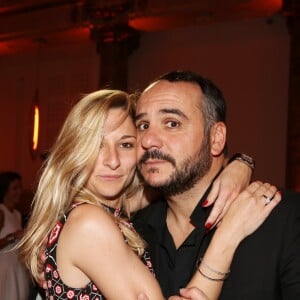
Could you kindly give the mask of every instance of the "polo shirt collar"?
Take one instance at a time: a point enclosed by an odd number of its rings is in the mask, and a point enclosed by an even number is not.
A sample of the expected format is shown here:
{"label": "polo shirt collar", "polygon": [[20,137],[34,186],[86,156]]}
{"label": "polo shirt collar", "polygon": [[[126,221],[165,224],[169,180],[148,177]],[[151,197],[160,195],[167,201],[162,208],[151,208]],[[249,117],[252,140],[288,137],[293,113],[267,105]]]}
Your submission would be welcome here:
{"label": "polo shirt collar", "polygon": [[[152,210],[150,215],[148,215],[147,222],[154,229],[157,234],[160,241],[164,239],[165,230],[167,225],[166,226],[167,206],[167,201],[163,199],[153,204]],[[204,229],[205,222],[208,217],[212,207],[202,207],[203,202],[206,200],[208,194],[211,189],[210,185],[204,194],[193,211],[190,218],[192,223],[195,227],[200,229]]]}
{"label": "polo shirt collar", "polygon": [[[153,206],[149,215],[148,215],[146,223],[156,230],[160,240],[164,239],[164,235],[166,226],[167,207],[167,201],[162,198],[150,205]],[[212,185],[215,179],[216,179],[223,169],[223,167],[217,174],[201,198],[198,202],[190,217],[191,222],[195,227],[200,229],[204,228],[207,219],[212,208],[212,206],[206,207],[201,206],[207,198],[208,195],[212,188]]]}

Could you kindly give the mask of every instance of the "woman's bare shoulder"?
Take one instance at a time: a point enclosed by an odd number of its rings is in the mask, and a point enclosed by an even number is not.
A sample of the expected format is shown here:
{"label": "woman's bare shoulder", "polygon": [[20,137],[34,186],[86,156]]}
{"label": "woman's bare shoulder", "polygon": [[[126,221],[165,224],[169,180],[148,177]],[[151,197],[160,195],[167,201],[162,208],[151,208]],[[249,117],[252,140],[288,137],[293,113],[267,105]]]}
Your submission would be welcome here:
{"label": "woman's bare shoulder", "polygon": [[87,238],[89,236],[101,236],[109,237],[110,234],[120,234],[117,226],[113,216],[108,213],[104,208],[97,205],[89,204],[82,204],[75,208],[70,214],[66,226],[68,231],[83,235]]}

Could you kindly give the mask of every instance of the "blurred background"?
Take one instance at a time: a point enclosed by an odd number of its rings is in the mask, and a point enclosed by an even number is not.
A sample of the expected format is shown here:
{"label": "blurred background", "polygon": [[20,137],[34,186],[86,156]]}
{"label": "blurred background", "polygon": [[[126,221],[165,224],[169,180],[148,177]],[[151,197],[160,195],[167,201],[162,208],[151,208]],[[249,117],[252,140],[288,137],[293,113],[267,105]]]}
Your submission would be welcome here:
{"label": "blurred background", "polygon": [[71,105],[80,99],[82,95],[105,87],[124,89],[130,91],[141,89],[160,74],[175,69],[186,69],[193,70],[211,79],[222,89],[228,104],[228,136],[229,154],[244,152],[255,158],[257,166],[253,178],[269,181],[280,187],[289,187],[300,191],[300,21],[300,5],[298,0],[124,0],[99,1],[35,0],[20,1],[14,0],[0,0],[0,170],[15,170],[22,174],[24,188],[29,202],[43,160],[50,148]]}

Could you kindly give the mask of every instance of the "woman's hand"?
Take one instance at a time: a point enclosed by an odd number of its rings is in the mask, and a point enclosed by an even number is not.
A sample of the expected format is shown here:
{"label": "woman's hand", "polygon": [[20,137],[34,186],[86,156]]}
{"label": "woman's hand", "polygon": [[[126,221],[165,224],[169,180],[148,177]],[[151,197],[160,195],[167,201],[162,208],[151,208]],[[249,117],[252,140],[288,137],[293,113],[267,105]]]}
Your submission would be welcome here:
{"label": "woman's hand", "polygon": [[213,184],[204,206],[206,207],[211,205],[214,203],[212,210],[206,222],[206,229],[208,230],[212,228],[218,224],[225,214],[231,204],[236,198],[242,190],[243,191],[249,184],[251,179],[252,173],[252,169],[240,161],[236,160],[227,165],[226,167],[215,180]]}
{"label": "woman's hand", "polygon": [[219,228],[223,233],[235,238],[236,241],[239,242],[252,233],[262,224],[274,208],[281,200],[281,193],[277,191],[277,188],[267,183],[262,183],[258,181],[250,184],[237,198],[231,205],[224,217]]}

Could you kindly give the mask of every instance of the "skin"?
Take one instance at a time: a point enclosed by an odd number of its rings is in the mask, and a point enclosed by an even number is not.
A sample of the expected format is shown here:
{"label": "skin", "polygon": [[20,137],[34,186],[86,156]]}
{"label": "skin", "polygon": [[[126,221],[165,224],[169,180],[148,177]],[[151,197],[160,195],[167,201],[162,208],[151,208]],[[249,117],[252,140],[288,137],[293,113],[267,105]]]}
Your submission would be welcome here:
{"label": "skin", "polygon": [[[186,158],[190,156],[195,156],[199,149],[198,144],[194,143],[195,139],[202,141],[204,136],[203,123],[203,118],[199,111],[198,99],[196,98],[201,90],[195,85],[180,83],[173,85],[166,82],[156,84],[154,88],[145,92],[138,101],[136,117],[136,125],[138,129],[138,159],[139,161],[147,149],[159,149],[176,160],[178,167],[180,167],[183,159],[179,159],[179,153]],[[166,182],[174,171],[174,166],[168,161],[157,159],[150,159],[144,163],[139,165],[139,169],[146,181],[153,186]],[[192,99],[186,103],[184,99]],[[177,94],[180,89],[181,94]]]}
{"label": "skin", "polygon": [[[96,194],[103,197],[109,201],[109,205],[113,207],[120,207],[119,196],[127,185],[130,177],[133,171],[133,159],[136,163],[136,157],[134,158],[130,149],[125,150],[129,144],[134,142],[135,133],[133,135],[134,126],[130,125],[131,129],[128,135],[126,133],[123,141],[126,146],[122,151],[109,140],[111,132],[118,124],[107,122],[108,126],[112,127],[105,130],[110,134],[105,135],[102,148],[93,172],[87,186]],[[207,206],[216,201],[213,209],[207,221],[210,227],[216,224],[224,215],[224,207],[227,209],[240,190],[248,184],[251,176],[251,170],[243,164],[238,162],[233,162],[221,173],[219,178],[215,181],[214,186],[207,200]],[[169,148],[176,146],[174,153],[180,150],[180,145],[175,133],[173,136],[173,145]],[[147,203],[131,203],[132,210],[139,209]],[[39,282],[41,286],[45,286],[44,278],[42,271]],[[128,169],[123,171],[123,160],[126,165],[128,160],[130,160]],[[193,106],[191,108],[196,115],[199,110],[199,107]],[[41,254],[41,262],[40,266],[43,266],[44,256],[45,255]],[[141,141],[142,133],[139,129],[138,133],[139,141]],[[200,150],[194,147],[192,155]],[[110,170],[108,172],[102,173],[102,170]],[[184,132],[182,132],[180,137],[184,137]],[[234,173],[237,173],[237,176],[230,176]],[[130,139],[127,144],[126,137]],[[172,166],[167,166],[171,169],[168,169],[172,171]],[[112,117],[111,120],[113,121],[117,119]],[[199,134],[203,137],[203,131]],[[125,174],[129,175],[125,180]],[[186,142],[191,142],[187,138]],[[163,161],[155,163],[165,163]],[[105,169],[105,164],[109,168]],[[200,119],[201,123],[204,120]],[[81,211],[81,208],[76,209]],[[100,186],[101,190],[98,190]],[[189,93],[188,89],[186,92]]]}
{"label": "skin", "polygon": [[105,130],[104,137],[98,157],[91,175],[87,184],[87,188],[89,189],[101,198],[110,200],[110,206],[115,207],[120,206],[119,199],[120,195],[129,184],[135,173],[136,161],[136,130],[132,121],[129,117],[118,128],[120,115],[122,113],[121,109],[111,109],[105,125]]}
{"label": "skin", "polygon": [[[159,81],[147,89],[141,96],[138,102],[136,114],[136,125],[138,129],[138,148],[137,152],[138,160],[138,168],[145,180],[151,185],[157,186],[165,184],[175,171],[175,167],[179,168],[187,158],[195,156],[204,140],[204,122],[200,107],[199,98],[202,99],[203,95],[199,87],[195,84],[183,82],[171,83],[167,81]],[[169,206],[167,220],[168,227],[173,237],[176,246],[179,247],[194,227],[190,222],[190,216],[195,207],[212,180],[222,165],[223,161],[223,157],[221,153],[224,147],[226,138],[226,128],[223,122],[219,122],[214,125],[209,138],[210,148],[210,155],[213,159],[209,170],[203,177],[198,179],[197,183],[187,191],[166,198]],[[153,159],[140,164],[140,160],[146,151],[152,151],[157,149],[172,157],[176,162],[176,167],[168,161]],[[199,140],[199,144],[194,142]]]}
{"label": "skin", "polygon": [[[124,241],[124,237],[112,217],[102,208],[95,205],[82,205],[72,211],[60,235],[57,248],[57,262],[61,278],[68,285],[74,287],[84,287],[91,279],[108,299],[120,299],[120,293],[123,299],[137,299],[144,296],[148,299],[164,299],[157,281],[133,251],[129,249]],[[121,124],[114,123],[123,111],[119,109],[114,109],[109,112],[105,128],[105,133],[102,146],[87,185],[97,196],[104,198],[114,207],[120,207],[120,196],[131,180],[135,170],[136,154],[136,147],[135,126],[129,117]],[[214,247],[205,258],[211,265],[209,255],[224,258],[217,266],[221,270],[227,270],[236,247],[245,234],[256,228],[256,223],[247,224],[247,228],[240,226],[241,220],[236,218],[237,226],[221,227],[227,234],[213,242]],[[182,295],[194,300],[200,300],[207,299],[202,292],[194,288],[192,290],[184,291]],[[257,206],[264,206],[257,198],[252,198],[255,205],[239,207],[239,215],[243,209],[247,215],[258,211]],[[197,286],[206,287],[205,280],[196,273],[189,287]],[[271,206],[262,214],[256,214],[258,220],[263,221],[267,212],[271,211]],[[233,240],[231,234],[234,230],[237,238]],[[165,172],[162,177],[164,181],[169,174]],[[194,148],[191,152],[196,153],[198,149]],[[167,170],[172,173],[172,166]],[[154,167],[160,166],[160,161]],[[153,178],[158,182],[158,176]],[[267,188],[263,186],[265,194]],[[228,224],[225,217],[224,224]],[[212,289],[208,282],[208,289]],[[276,203],[272,201],[273,208]],[[263,187],[257,187],[257,191]],[[245,199],[249,200],[248,194]]]}
{"label": "skin", "polygon": [[[122,290],[126,291],[127,299],[136,299],[141,291],[145,292],[151,299],[163,299],[158,283],[133,251],[128,248],[120,231],[111,216],[101,208],[93,205],[83,205],[76,208],[70,215],[61,233],[57,250],[57,260],[62,280],[67,284],[73,287],[83,287],[92,279],[108,299],[118,299]],[[135,170],[136,162],[136,130],[133,122],[129,117],[118,127],[115,120],[119,120],[121,109],[113,109],[109,112],[105,128],[104,140],[92,173],[86,186],[97,195],[109,201],[110,206],[117,207],[121,204],[119,197],[131,180]],[[118,289],[114,286],[118,281]]]}
{"label": "skin", "polygon": [[[149,299],[164,299],[157,281],[133,251],[129,249],[124,241],[124,237],[112,217],[103,209],[95,205],[82,205],[72,211],[61,233],[57,248],[57,261],[61,278],[68,285],[74,287],[84,287],[91,279],[108,299],[119,299],[122,293],[122,299],[136,299],[144,295]],[[91,175],[86,186],[98,196],[108,201],[111,207],[120,207],[120,197],[134,174],[136,159],[136,146],[142,154],[146,148],[161,148],[175,159],[176,164],[155,159],[145,163],[140,169],[151,184],[160,184],[166,182],[177,166],[182,165],[184,158],[177,155],[178,151],[188,157],[192,157],[201,150],[191,142],[190,137],[185,139],[186,144],[184,148],[178,141],[178,134],[184,138],[188,131],[193,129],[193,138],[204,139],[203,130],[199,130],[189,122],[190,118],[203,127],[203,119],[193,118],[199,110],[197,106],[191,105],[184,115],[180,114],[168,113],[166,118],[164,113],[160,117],[160,121],[154,126],[158,133],[156,136],[152,132],[152,119],[157,112],[158,101],[153,109],[146,106],[151,113],[142,114],[142,124],[151,124],[151,131],[144,131],[144,127],[138,124],[138,141],[136,141],[136,130],[132,120],[128,118],[121,124],[116,124],[114,120],[119,120],[121,109],[114,109],[109,112],[105,128],[103,143]],[[257,227],[256,224],[263,221],[266,216],[279,201],[278,197],[261,214],[256,212],[266,207],[258,197],[253,197],[250,205],[237,208],[240,215],[256,213],[257,219],[255,222],[241,226],[244,222],[242,218],[235,218],[235,226],[229,225],[225,218],[224,225],[217,230],[217,240],[212,240],[212,248],[204,258],[208,264],[215,266],[219,270],[228,270],[234,251],[241,240]],[[175,237],[175,244],[180,245],[182,234],[192,230],[191,223],[186,226],[185,219],[186,213],[194,207],[191,200],[203,185],[197,185],[187,192],[187,209],[183,209],[184,205],[180,204],[180,194],[169,199],[170,209],[167,222],[170,230]],[[217,124],[212,131],[212,135],[209,140],[211,153],[218,156],[224,143],[225,127],[221,124]],[[221,282],[217,288],[196,273],[188,287],[200,286],[213,291],[209,296],[215,297],[219,293]],[[207,299],[201,291],[194,289],[181,292],[189,299],[200,300]],[[269,192],[275,194],[274,187],[259,184],[251,191],[243,197],[249,201],[249,193]],[[183,232],[176,232],[176,223],[179,219],[183,225]],[[183,102],[177,96],[178,110],[183,108]],[[208,171],[210,176],[203,175],[207,184],[213,172]],[[215,256],[220,258],[216,265],[212,264],[215,260]],[[182,209],[178,215],[175,210],[177,206]],[[183,126],[177,126],[176,120],[182,122]],[[186,88],[186,97],[191,95]],[[234,232],[236,239],[231,237]],[[237,205],[242,201],[237,201]]]}
{"label": "skin", "polygon": [[[136,125],[138,129],[138,168],[146,182],[153,186],[160,187],[165,185],[176,170],[181,167],[188,158],[196,160],[196,156],[205,140],[204,131],[204,121],[200,106],[204,96],[200,88],[195,84],[187,82],[179,82],[173,83],[161,80],[148,87],[141,96],[138,102],[136,112]],[[193,186],[176,194],[168,193],[164,194],[168,203],[167,218],[167,227],[173,238],[176,248],[180,246],[194,228],[190,221],[190,216],[198,202],[224,163],[222,152],[226,141],[226,125],[221,122],[216,122],[212,127],[208,138],[211,163],[207,172],[195,182]],[[229,268],[232,257],[241,237],[240,223],[235,229],[231,228],[231,214],[223,219],[221,226],[217,230],[209,248],[213,249],[204,259],[211,261],[209,265],[218,266],[218,270],[226,272]],[[266,210],[261,195],[266,194],[272,196],[276,193],[276,188],[267,184],[256,183],[258,185],[251,185],[241,197],[244,201],[248,201],[250,196],[255,198],[254,204]],[[216,289],[211,289],[209,280],[198,282],[199,276],[195,276],[188,286],[201,286],[206,292],[209,299],[216,299],[220,293],[221,284]],[[142,159],[147,151],[159,151],[172,158],[173,163],[167,160],[154,158]],[[235,212],[240,214],[243,219],[249,212],[244,215],[237,208],[241,209],[239,200],[231,205],[236,208]],[[276,205],[280,198],[278,194],[272,205]],[[257,219],[257,224],[261,223],[261,219]],[[263,212],[268,214],[269,210]],[[240,222],[242,219],[236,218]],[[218,245],[214,244],[216,240]],[[219,244],[220,240],[224,242]]]}
{"label": "skin", "polygon": [[[113,122],[120,119],[120,111],[117,109],[110,112],[105,128],[105,133],[103,143],[92,173],[86,186],[97,195],[109,201],[109,205],[113,207],[120,207],[119,197],[132,178],[136,162],[136,130],[130,118],[127,118],[124,123],[119,127],[119,123]],[[89,239],[84,229],[84,224],[94,222],[94,227],[87,229],[92,233],[94,228],[104,228],[108,223],[115,229],[115,225],[101,209],[93,207],[93,212],[88,211],[92,208],[82,206],[77,208],[70,216],[61,235],[58,247],[58,262],[62,279],[71,286],[78,287],[85,285],[91,278],[101,287],[101,282],[105,282],[103,289],[104,292],[107,286],[107,294],[115,288],[110,289],[110,284],[109,276],[101,277],[102,271],[101,274],[93,273],[93,269],[87,271],[86,266],[90,265],[94,266],[99,265],[105,266],[106,263],[112,261],[107,259],[98,263],[86,261],[83,265],[81,260],[77,262],[77,258],[93,258],[98,257],[98,251],[93,254],[90,249],[102,249],[104,254],[103,244],[109,244],[106,242],[99,242],[99,244],[92,247],[87,247],[89,253],[79,255],[79,250],[83,251],[81,244],[77,245],[78,241],[79,230],[83,229],[82,234],[86,239]],[[127,255],[132,256],[132,252],[128,253],[128,249],[123,249],[123,256],[119,253],[115,253],[115,257],[123,258],[116,266],[116,270],[112,273],[115,280],[121,263],[130,261],[126,257]],[[123,236],[120,235],[119,229],[115,230],[111,233],[107,228],[106,233],[110,232],[111,242],[114,243],[118,240],[123,242]],[[92,243],[96,242],[95,236],[100,232],[98,231],[93,233],[92,240],[86,240],[86,244]],[[144,272],[144,267],[138,259],[137,263]],[[157,287],[157,283],[153,279],[151,274],[150,281]],[[45,286],[44,278],[41,274],[41,285]],[[114,253],[108,248],[108,254],[113,255]],[[107,268],[113,270],[111,262]],[[92,220],[91,216],[95,214],[95,218]],[[140,289],[140,279],[137,287]],[[222,204],[218,207],[222,211]],[[150,276],[147,269],[146,275]],[[249,177],[247,171],[245,177]],[[133,264],[129,264],[130,270]],[[120,247],[116,247],[122,252]],[[71,255],[66,257],[66,253]],[[82,264],[82,268],[77,267]],[[158,293],[161,298],[160,290]],[[234,169],[238,169],[236,165]]]}

